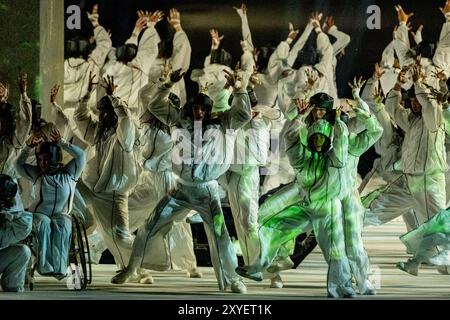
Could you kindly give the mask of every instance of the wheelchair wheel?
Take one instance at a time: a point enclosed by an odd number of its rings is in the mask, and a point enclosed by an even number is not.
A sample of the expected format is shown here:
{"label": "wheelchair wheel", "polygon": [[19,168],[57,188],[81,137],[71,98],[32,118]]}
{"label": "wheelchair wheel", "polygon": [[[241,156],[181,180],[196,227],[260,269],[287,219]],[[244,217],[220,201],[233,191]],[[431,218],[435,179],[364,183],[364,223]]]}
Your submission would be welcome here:
{"label": "wheelchair wheel", "polygon": [[89,247],[85,229],[83,225],[77,217],[73,217],[72,230],[72,235],[70,252],[69,257],[69,263],[72,268],[75,267],[74,273],[77,281],[76,281],[74,289],[77,290],[82,290],[86,289],[88,283],[91,283],[92,277],[91,263],[90,258]]}

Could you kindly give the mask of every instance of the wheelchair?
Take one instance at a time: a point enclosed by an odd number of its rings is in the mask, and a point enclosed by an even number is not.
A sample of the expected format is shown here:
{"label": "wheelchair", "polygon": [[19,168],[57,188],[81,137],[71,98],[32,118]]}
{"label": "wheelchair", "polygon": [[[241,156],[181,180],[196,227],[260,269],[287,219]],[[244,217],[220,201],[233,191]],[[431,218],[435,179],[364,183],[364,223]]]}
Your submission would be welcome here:
{"label": "wheelchair", "polygon": [[[82,219],[75,215],[71,215],[72,221],[72,232],[68,256],[68,266],[72,274],[68,274],[66,278],[66,283],[69,288],[78,291],[86,289],[88,284],[92,284],[92,270],[89,246],[86,229],[82,220]],[[31,250],[33,256],[30,260],[31,265],[27,274],[28,287],[31,292],[34,288],[35,280],[34,274],[37,268],[38,262],[38,256],[33,245],[33,235],[31,235],[27,238],[26,243]]]}

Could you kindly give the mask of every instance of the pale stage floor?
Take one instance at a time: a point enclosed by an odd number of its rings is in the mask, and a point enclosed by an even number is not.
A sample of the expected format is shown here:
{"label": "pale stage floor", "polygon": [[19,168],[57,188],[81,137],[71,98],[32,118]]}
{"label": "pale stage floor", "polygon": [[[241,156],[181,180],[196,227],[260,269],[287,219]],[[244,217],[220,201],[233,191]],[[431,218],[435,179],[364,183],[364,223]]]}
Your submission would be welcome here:
{"label": "pale stage floor", "polygon": [[[178,300],[187,299],[196,300],[219,299],[252,299],[273,300],[280,299],[284,300],[293,299],[320,299],[326,297],[325,283],[327,274],[327,267],[320,252],[317,248],[303,263],[298,269],[283,271],[284,289],[273,289],[269,287],[269,279],[262,282],[255,282],[245,279],[249,293],[243,295],[219,291],[212,268],[208,267],[200,268],[204,276],[200,279],[190,279],[183,271],[153,272],[155,282],[150,285],[134,284],[116,285],[110,284],[110,279],[115,273],[116,267],[112,265],[93,265],[93,283],[84,291],[74,291],[67,289],[65,281],[58,281],[52,278],[37,277],[34,292],[27,291],[21,294],[0,293],[0,300],[7,299],[17,299],[21,300],[36,299],[52,300],[61,299],[69,300],[80,299],[132,300],[153,299],[174,299]],[[399,270],[395,267],[396,262],[406,260],[408,256],[398,237],[406,231],[402,220],[397,220],[380,227],[367,227],[364,232],[365,247],[369,254],[374,270],[373,279],[379,287],[377,296],[362,296],[357,299],[450,299],[450,276],[439,274],[435,268],[430,266],[423,266],[418,277],[412,276]]]}

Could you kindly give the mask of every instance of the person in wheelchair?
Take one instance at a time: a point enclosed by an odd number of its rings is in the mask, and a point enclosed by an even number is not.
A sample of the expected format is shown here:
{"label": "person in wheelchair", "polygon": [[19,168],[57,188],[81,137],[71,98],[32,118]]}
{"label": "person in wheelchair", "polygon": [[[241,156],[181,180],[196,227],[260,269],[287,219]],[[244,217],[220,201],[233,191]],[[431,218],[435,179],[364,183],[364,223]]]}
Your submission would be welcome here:
{"label": "person in wheelchair", "polygon": [[[42,135],[35,131],[27,141],[27,145],[21,152],[16,160],[16,169],[19,174],[33,183],[39,195],[29,209],[33,214],[33,244],[37,257],[37,272],[42,275],[50,275],[60,280],[66,276],[68,264],[68,257],[72,228],[72,221],[70,215],[76,183],[86,163],[85,152],[80,148],[63,140],[58,130],[51,131],[49,141],[43,141]],[[34,147],[37,165],[31,165],[26,163],[27,158]],[[74,158],[67,165],[62,164],[62,149]]]}
{"label": "person in wheelchair", "polygon": [[31,253],[27,245],[18,243],[23,240],[30,234],[32,227],[32,214],[22,209],[22,205],[16,196],[18,187],[14,180],[9,176],[4,174],[0,174],[0,270],[1,280],[0,284],[3,290],[9,292],[23,292],[26,272]]}

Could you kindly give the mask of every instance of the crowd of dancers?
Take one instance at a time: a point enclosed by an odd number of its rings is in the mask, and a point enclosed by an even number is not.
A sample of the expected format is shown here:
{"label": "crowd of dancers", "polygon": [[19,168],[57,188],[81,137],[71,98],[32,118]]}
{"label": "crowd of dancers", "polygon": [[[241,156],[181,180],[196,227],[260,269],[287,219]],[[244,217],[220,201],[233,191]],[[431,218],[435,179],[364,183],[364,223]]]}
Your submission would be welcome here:
{"label": "crowd of dancers", "polygon": [[[110,34],[99,23],[98,5],[87,15],[94,29],[91,39],[77,37],[66,41],[64,68],[64,100],[61,106],[57,105],[59,84],[52,88],[45,119],[40,117],[40,103],[27,97],[27,74],[19,76],[20,101],[18,107],[8,104],[9,85],[0,83],[0,263],[1,285],[4,291],[23,291],[30,260],[36,264],[39,274],[60,279],[67,277],[68,255],[72,229],[71,215],[81,217],[87,227],[94,263],[107,248],[113,255],[119,271],[110,280],[117,285],[132,281],[150,285],[154,281],[150,270],[183,269],[193,278],[201,277],[194,251],[191,223],[203,223],[219,290],[247,293],[243,278],[259,281],[269,279],[272,288],[283,288],[282,272],[299,264],[290,258],[299,239],[311,246],[318,244],[328,266],[327,293],[328,297],[350,297],[377,294],[370,280],[370,261],[363,244],[362,233],[364,225],[380,225],[402,216],[408,232],[400,237],[411,257],[396,267],[417,276],[422,262],[435,265],[440,273],[448,274],[450,234],[447,181],[450,177],[447,158],[450,122],[448,79],[450,75],[450,0],[441,9],[444,21],[437,45],[422,39],[422,25],[410,36],[411,15],[396,5],[398,23],[370,79],[355,78],[351,84],[352,99],[339,98],[336,84],[336,66],[351,41],[350,36],[339,30],[332,15],[323,19],[322,13],[312,13],[302,33],[289,24],[286,39],[275,46],[256,46],[253,42],[245,4],[234,9],[242,21],[242,53],[237,66],[232,66],[232,56],[224,48],[219,30],[210,29],[211,49],[201,69],[190,70],[191,46],[182,25],[180,11],[172,8],[166,16],[172,31],[168,35],[160,36],[154,26],[164,18],[163,12],[137,11],[138,18],[131,36],[123,45],[113,48]],[[373,146],[379,155],[369,173],[361,180],[357,170],[359,158]],[[230,206],[239,245],[232,244],[221,207],[226,204]],[[187,96],[184,77],[189,70],[191,80],[198,84],[198,92]],[[22,241],[31,234],[35,254]],[[237,253],[242,255],[245,265],[238,266]]]}

